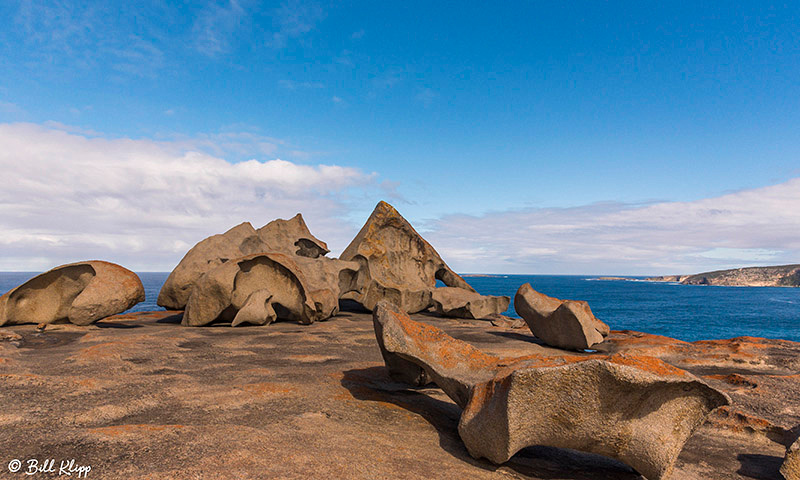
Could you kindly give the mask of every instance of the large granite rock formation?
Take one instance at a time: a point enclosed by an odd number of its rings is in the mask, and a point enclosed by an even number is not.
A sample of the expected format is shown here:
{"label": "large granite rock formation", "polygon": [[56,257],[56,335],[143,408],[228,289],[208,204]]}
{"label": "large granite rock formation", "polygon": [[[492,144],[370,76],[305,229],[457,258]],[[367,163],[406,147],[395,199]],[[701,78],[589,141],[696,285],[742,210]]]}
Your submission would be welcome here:
{"label": "large granite rock formation", "polygon": [[380,201],[361,230],[339,257],[344,260],[354,261],[359,263],[358,291],[344,297],[357,301],[368,310],[373,310],[379,301],[385,299],[394,303],[407,312],[419,312],[431,306],[431,297],[438,278],[447,286],[455,287],[471,292],[476,292],[464,279],[451,270],[431,245],[421,237],[407,221],[388,203]]}
{"label": "large granite rock formation", "polygon": [[145,292],[141,281],[135,273],[116,264],[102,261],[85,261],[60,266],[31,279],[0,297],[0,325],[8,324],[39,323],[47,324],[64,321],[79,325],[88,325],[106,317],[123,312],[145,300]]}
{"label": "large granite rock formation", "polygon": [[460,318],[483,319],[496,314],[501,314],[507,310],[510,302],[510,297],[504,296],[486,296],[460,288],[450,287],[440,287],[433,290],[432,295],[432,308],[435,313],[443,316]]}
{"label": "large granite rock formation", "polygon": [[798,438],[787,450],[786,456],[780,470],[781,474],[784,476],[785,480],[800,480],[800,438]]}
{"label": "large granite rock formation", "polygon": [[539,445],[575,449],[608,456],[626,463],[651,480],[668,477],[686,440],[714,408],[730,403],[728,397],[687,372],[671,366],[655,358],[620,354],[616,355],[544,357],[539,355],[508,359],[488,355],[468,344],[454,339],[436,328],[413,321],[390,302],[380,302],[374,313],[373,320],[377,339],[387,366],[395,378],[413,378],[417,385],[432,380],[463,409],[458,430],[470,454],[477,458],[484,457],[495,463],[503,463],[525,446]]}
{"label": "large granite rock formation", "polygon": [[270,323],[278,319],[294,320],[306,324],[329,318],[334,307],[327,291],[314,292],[304,274],[288,254],[266,253],[247,256],[231,260],[209,271],[198,280],[190,296],[181,322],[188,326],[202,326],[217,321],[230,321],[234,326],[243,323],[262,325]]}
{"label": "large granite rock formation", "polygon": [[566,349],[583,350],[603,341],[604,337],[608,335],[610,330],[608,326],[593,315],[588,304],[584,301],[560,300],[535,291],[527,282],[519,288],[515,296],[514,303],[516,312],[525,320],[533,334],[549,345]]}
{"label": "large granite rock formation", "polygon": [[276,219],[256,231],[249,222],[242,223],[222,234],[214,235],[203,240],[189,250],[185,256],[170,274],[160,292],[157,301],[158,305],[170,309],[184,309],[193,288],[203,274],[230,260],[258,253],[282,253],[296,258],[317,259],[328,253],[327,245],[311,234],[301,215],[298,214],[290,220]]}

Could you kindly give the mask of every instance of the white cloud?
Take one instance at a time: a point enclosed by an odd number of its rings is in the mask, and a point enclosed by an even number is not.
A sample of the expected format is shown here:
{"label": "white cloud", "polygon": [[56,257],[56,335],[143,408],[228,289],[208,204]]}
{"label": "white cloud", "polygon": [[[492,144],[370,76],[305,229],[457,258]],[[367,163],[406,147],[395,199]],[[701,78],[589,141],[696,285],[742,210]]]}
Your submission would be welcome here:
{"label": "white cloud", "polygon": [[85,134],[31,124],[0,124],[0,169],[3,173],[0,180],[0,270],[34,270],[48,268],[60,263],[91,258],[108,259],[139,270],[170,270],[192,244],[209,235],[221,232],[243,221],[249,221],[258,227],[275,218],[288,218],[301,211],[314,233],[335,248],[343,248],[359,227],[340,219],[347,214],[348,191],[374,186],[373,176],[352,168],[333,165],[302,165],[282,160],[229,162],[221,158],[189,148],[192,143],[90,137]]}
{"label": "white cloud", "polygon": [[296,0],[290,0],[281,5],[274,13],[273,18],[273,22],[276,28],[269,43],[273,48],[284,48],[290,39],[298,38],[314,29],[319,22],[324,18],[325,14],[322,8],[318,3],[309,1],[303,2]]}
{"label": "white cloud", "polygon": [[209,56],[214,56],[228,51],[231,37],[246,18],[247,13],[244,5],[239,0],[225,0],[221,2],[212,1],[198,14],[193,27],[195,38],[195,45],[198,51]]}
{"label": "white cloud", "polygon": [[641,205],[602,203],[573,208],[545,208],[491,213],[481,216],[451,215],[429,223],[426,235],[455,270],[469,272],[526,273],[648,274],[693,273],[711,269],[760,264],[800,263],[800,177],[784,183],[691,202],[664,202]]}

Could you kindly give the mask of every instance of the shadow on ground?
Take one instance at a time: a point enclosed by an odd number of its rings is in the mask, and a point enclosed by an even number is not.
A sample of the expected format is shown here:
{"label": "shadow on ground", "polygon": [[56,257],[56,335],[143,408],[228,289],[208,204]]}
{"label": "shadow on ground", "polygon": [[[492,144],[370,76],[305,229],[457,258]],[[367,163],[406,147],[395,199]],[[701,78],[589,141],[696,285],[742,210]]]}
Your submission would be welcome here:
{"label": "shadow on ground", "polygon": [[383,366],[344,371],[341,383],[356,400],[375,401],[391,403],[420,416],[437,430],[441,448],[454,457],[476,467],[489,471],[508,469],[523,475],[544,479],[587,480],[639,480],[643,478],[626,465],[606,457],[565,449],[542,446],[530,447],[519,452],[508,462],[500,466],[495,465],[484,459],[474,459],[469,455],[458,434],[458,426],[461,410],[455,403],[432,397],[440,391],[434,388],[415,389],[392,380]]}

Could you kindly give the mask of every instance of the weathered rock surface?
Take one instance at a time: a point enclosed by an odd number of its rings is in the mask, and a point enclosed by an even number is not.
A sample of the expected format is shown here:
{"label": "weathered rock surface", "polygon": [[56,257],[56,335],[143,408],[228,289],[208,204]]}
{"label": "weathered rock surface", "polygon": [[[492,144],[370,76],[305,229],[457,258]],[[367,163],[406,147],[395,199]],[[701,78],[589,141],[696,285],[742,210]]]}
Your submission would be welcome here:
{"label": "weathered rock surface", "polygon": [[330,299],[323,296],[325,292],[320,292],[320,301],[316,299],[303,273],[289,255],[278,253],[264,253],[233,259],[209,271],[199,279],[192,291],[182,321],[186,326],[204,326],[216,321],[231,322],[234,326],[243,323],[263,325],[278,319],[292,320],[305,324],[329,318]]}
{"label": "weathered rock surface", "polygon": [[431,304],[431,298],[437,279],[442,281],[445,285],[475,292],[467,282],[449,268],[432,246],[420,236],[408,222],[388,203],[380,201],[361,230],[341,255],[341,259],[356,262],[360,265],[358,279],[358,291],[344,297],[357,301],[368,310],[373,310],[379,301],[386,299],[408,312],[415,313],[427,309]]}
{"label": "weathered rock surface", "polygon": [[327,245],[311,234],[301,215],[298,214],[290,220],[277,219],[257,230],[247,221],[223,233],[206,238],[190,249],[168,277],[159,294],[157,304],[168,309],[182,309],[186,306],[193,287],[204,273],[230,260],[258,253],[280,253],[298,258],[317,259],[328,253]]}
{"label": "weathered rock surface", "polygon": [[[93,468],[88,478],[108,480],[285,479],[332,478],[430,480],[470,479],[571,480],[643,480],[628,467],[609,458],[570,450],[545,447],[525,448],[500,466],[470,456],[457,432],[462,410],[439,388],[411,389],[389,377],[376,344],[372,315],[343,311],[333,320],[300,327],[294,322],[275,322],[267,328],[181,328],[179,312],[136,312],[107,318],[93,326],[51,325],[41,334],[32,324],[1,327],[22,337],[20,341],[0,341],[0,478],[21,479],[28,476],[8,473],[10,459],[70,459]],[[787,447],[761,434],[760,423],[790,430],[800,423],[800,366],[800,343],[751,338],[700,343],[689,343],[642,333],[614,331],[600,346],[613,353],[657,356],[694,373],[733,398],[732,410],[742,413],[719,422],[714,414],[690,438],[677,461],[671,480],[777,480]],[[488,326],[486,320],[458,320],[419,313],[411,318],[431,324],[495,357],[516,357],[537,354],[557,361],[566,355],[593,358],[601,354],[571,353],[534,343],[528,332]],[[721,380],[734,374],[745,378],[747,382]],[[745,414],[754,420],[741,424]]]}
{"label": "weathered rock surface", "polygon": [[88,325],[106,317],[120,313],[145,300],[145,293],[141,281],[135,273],[116,264],[102,261],[84,261],[60,266],[31,279],[0,297],[0,325],[29,323],[44,324],[67,321],[77,325]]}
{"label": "weathered rock surface", "polygon": [[565,349],[580,350],[589,348],[596,344],[601,343],[610,330],[608,326],[593,315],[588,304],[584,301],[560,300],[535,291],[527,282],[519,288],[515,296],[514,302],[515,310],[525,321],[534,335],[549,345]]}
{"label": "weathered rock surface", "polygon": [[471,455],[486,458],[495,463],[503,463],[524,447],[536,445],[575,449],[615,458],[631,466],[651,480],[666,478],[671,474],[676,460],[688,438],[712,410],[730,402],[726,395],[712,388],[693,375],[654,358],[622,355],[552,359],[536,355],[511,359],[502,359],[482,352],[466,342],[456,340],[434,327],[413,321],[389,302],[380,302],[374,313],[373,320],[377,339],[388,368],[397,377],[407,376],[413,365],[419,368],[464,410],[459,423],[459,433]]}
{"label": "weathered rock surface", "polygon": [[797,439],[788,449],[783,463],[780,470],[781,474],[784,476],[785,480],[800,480],[800,438]]}
{"label": "weathered rock surface", "polygon": [[440,287],[434,289],[432,293],[432,308],[435,313],[443,316],[459,318],[483,319],[495,314],[500,314],[508,309],[511,297],[503,296],[486,296],[460,288],[448,287]]}

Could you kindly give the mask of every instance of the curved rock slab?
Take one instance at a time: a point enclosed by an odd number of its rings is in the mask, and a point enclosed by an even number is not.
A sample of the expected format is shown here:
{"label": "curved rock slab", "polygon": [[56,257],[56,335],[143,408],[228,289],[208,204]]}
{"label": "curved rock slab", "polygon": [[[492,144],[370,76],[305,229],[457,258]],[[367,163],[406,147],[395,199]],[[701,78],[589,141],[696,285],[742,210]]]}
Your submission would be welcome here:
{"label": "curved rock slab", "polygon": [[431,245],[421,237],[407,221],[388,203],[380,201],[361,230],[339,257],[343,260],[359,262],[358,292],[345,297],[357,301],[368,310],[373,310],[379,301],[388,300],[411,314],[427,309],[431,304],[431,297],[437,278],[448,286],[476,292],[465,280],[450,269]]}
{"label": "curved rock slab", "polygon": [[435,382],[456,403],[464,409],[459,424],[459,434],[472,456],[502,464],[526,446],[539,445],[573,449],[604,455],[626,463],[651,480],[666,478],[671,472],[684,443],[713,409],[729,403],[728,397],[690,374],[651,357],[626,355],[538,356],[504,359],[488,355],[468,344],[450,337],[439,329],[413,321],[394,305],[382,301],[373,314],[376,337],[387,365],[394,378]]}
{"label": "curved rock slab", "polygon": [[181,309],[185,308],[192,290],[202,275],[229,260],[258,253],[280,253],[299,258],[318,258],[328,253],[327,245],[312,235],[300,214],[289,220],[277,219],[257,230],[248,222],[243,223],[222,234],[214,235],[203,240],[190,249],[168,277],[159,293],[157,304],[168,309]]}
{"label": "curved rock slab", "polygon": [[587,302],[582,301],[562,300],[548,296],[534,290],[528,282],[519,288],[514,299],[515,310],[525,321],[534,335],[549,345],[559,348],[574,350],[580,350],[587,349],[596,344],[601,343],[610,331],[608,326],[594,316]]}
{"label": "curved rock slab", "polygon": [[231,260],[211,270],[201,277],[192,291],[183,316],[182,324],[188,326],[204,326],[216,321],[231,321],[233,325],[248,323],[263,325],[279,319],[294,320],[307,325],[323,318],[324,311],[319,310],[303,273],[288,255],[276,253],[251,255]]}
{"label": "curved rock slab", "polygon": [[505,312],[510,304],[510,297],[504,296],[486,296],[460,288],[448,287],[440,287],[434,289],[432,293],[432,307],[434,312],[442,316],[458,318],[483,319]]}
{"label": "curved rock slab", "polygon": [[780,473],[784,476],[785,480],[800,480],[800,438],[798,438],[788,449],[783,463],[780,469]]}
{"label": "curved rock slab", "polygon": [[103,261],[84,261],[60,266],[31,279],[0,297],[0,324],[43,323],[47,324],[64,321],[68,321],[77,325],[88,325],[106,317],[123,312],[145,300],[145,292],[141,281],[135,273],[119,265]]}

